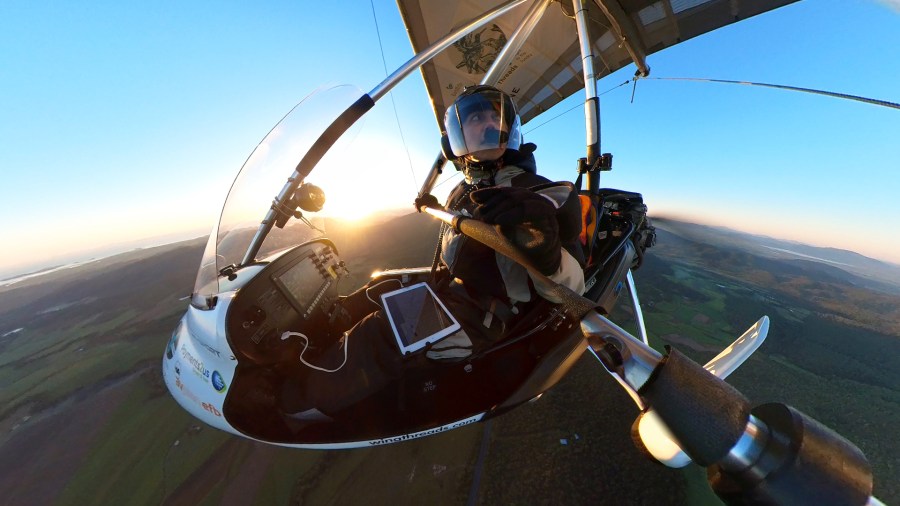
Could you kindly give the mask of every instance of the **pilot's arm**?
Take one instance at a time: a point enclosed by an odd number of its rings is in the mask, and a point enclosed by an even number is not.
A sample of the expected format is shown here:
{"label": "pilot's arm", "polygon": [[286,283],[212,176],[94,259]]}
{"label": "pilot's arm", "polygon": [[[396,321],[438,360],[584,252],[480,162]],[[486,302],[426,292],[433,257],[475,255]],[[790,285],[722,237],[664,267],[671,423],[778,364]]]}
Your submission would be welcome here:
{"label": "pilot's arm", "polygon": [[529,189],[518,187],[492,187],[472,192],[471,199],[477,204],[473,216],[487,223],[494,224],[500,233],[513,243],[536,269],[554,281],[568,287],[580,294],[584,292],[584,281],[582,268],[578,261],[562,247],[561,234],[570,235],[574,225],[567,222],[568,216],[562,216],[560,211],[572,197],[574,186],[561,184],[547,186],[536,192]]}

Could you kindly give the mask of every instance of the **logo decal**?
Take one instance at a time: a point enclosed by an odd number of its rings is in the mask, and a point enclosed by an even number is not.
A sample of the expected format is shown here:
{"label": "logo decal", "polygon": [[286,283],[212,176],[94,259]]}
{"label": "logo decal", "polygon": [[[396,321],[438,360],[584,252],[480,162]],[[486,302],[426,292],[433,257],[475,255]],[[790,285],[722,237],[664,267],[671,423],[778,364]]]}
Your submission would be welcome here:
{"label": "logo decal", "polygon": [[175,351],[178,347],[181,325],[180,323],[176,328],[171,337],[166,350],[166,355],[168,359],[173,359]]}
{"label": "logo decal", "polygon": [[461,54],[462,58],[456,65],[457,70],[465,68],[469,74],[485,74],[496,58],[502,47],[506,44],[507,38],[497,25],[493,24],[490,28],[486,28],[465,36],[453,45]]}
{"label": "logo decal", "polygon": [[480,420],[484,415],[484,413],[462,420],[458,421],[454,423],[431,429],[414,433],[385,438],[377,440],[368,441],[370,446],[375,446],[399,442],[423,437],[436,434],[471,424]]}
{"label": "logo decal", "polygon": [[201,340],[195,338],[195,341],[201,345],[209,352],[220,358],[221,356],[220,352],[214,348],[213,348]]}
{"label": "logo decal", "polygon": [[204,366],[203,362],[196,358],[184,347],[181,348],[182,356],[186,362],[188,362],[193,368],[195,374],[200,377],[206,382],[209,382],[211,371]]}
{"label": "logo decal", "polygon": [[221,374],[217,371],[213,371],[211,379],[212,379],[212,384],[215,390],[220,393],[224,392],[228,388]]}
{"label": "logo decal", "polygon": [[217,417],[222,417],[222,413],[217,408],[217,407],[209,403],[203,401],[184,385],[180,378],[176,378],[175,385],[183,392],[186,397],[201,407],[201,408]]}

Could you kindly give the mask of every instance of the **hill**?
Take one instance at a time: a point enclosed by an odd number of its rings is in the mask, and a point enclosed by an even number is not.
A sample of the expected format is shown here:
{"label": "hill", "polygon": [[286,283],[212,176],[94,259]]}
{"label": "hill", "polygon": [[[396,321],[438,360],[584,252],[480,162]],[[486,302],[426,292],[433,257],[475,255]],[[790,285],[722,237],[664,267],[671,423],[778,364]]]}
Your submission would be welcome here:
{"label": "hill", "polygon": [[655,226],[680,238],[699,244],[713,244],[722,249],[741,251],[757,257],[806,263],[820,268],[824,272],[837,272],[854,274],[852,281],[861,286],[900,295],[900,265],[890,263],[870,258],[855,252],[834,248],[820,247],[758,235],[754,235],[725,228],[708,226],[662,218],[654,218],[653,222]]}
{"label": "hill", "polygon": [[[130,253],[28,279],[0,289],[0,493],[13,504],[122,503],[141,498],[147,503],[227,502],[279,504],[296,503],[418,503],[426,496],[434,504],[590,503],[711,504],[702,469],[672,470],[650,463],[634,450],[628,434],[637,409],[593,359],[586,355],[560,384],[537,401],[490,422],[415,441],[367,450],[320,452],[280,449],[229,436],[196,422],[170,398],[160,379],[159,362],[169,335],[184,311],[205,240],[200,239]],[[702,234],[683,232],[691,225],[660,223],[660,240],[635,276],[653,346],[670,344],[703,363],[764,313],[773,319],[769,338],[757,354],[729,379],[755,403],[786,401],[834,428],[863,448],[876,473],[876,496],[889,503],[900,499],[900,487],[894,482],[900,445],[889,436],[900,414],[900,338],[897,296],[868,284],[872,279],[832,263],[764,254],[748,239],[708,230]],[[430,265],[438,234],[438,224],[423,215],[410,214],[370,227],[332,221],[327,232],[361,283],[374,269]]]}
{"label": "hill", "polygon": [[754,357],[729,379],[755,404],[777,400],[793,405],[844,435],[864,450],[876,473],[876,494],[881,498],[896,497],[900,490],[891,476],[897,472],[900,444],[883,435],[900,419],[900,299],[892,282],[876,282],[829,262],[758,255],[752,237],[728,231],[718,234],[707,226],[701,235],[696,233],[693,224],[660,222],[658,244],[635,275],[653,345],[674,345],[702,364],[762,315],[769,315],[771,322],[769,337]]}
{"label": "hill", "polygon": [[[753,240],[752,236],[727,230],[716,236],[716,229],[668,220],[654,220],[655,225],[658,221],[659,246],[652,251],[658,255],[680,263],[692,265],[728,277],[750,281],[761,289],[777,292],[798,301],[802,300],[813,303],[811,307],[823,316],[875,331],[885,330],[894,335],[900,335],[900,282],[894,283],[889,275],[893,270],[891,265],[854,254],[862,259],[857,265],[879,265],[882,276],[873,278],[858,274],[862,266],[854,269],[829,261],[791,258],[758,254],[761,250]],[[868,270],[869,275],[876,276],[875,270]]]}

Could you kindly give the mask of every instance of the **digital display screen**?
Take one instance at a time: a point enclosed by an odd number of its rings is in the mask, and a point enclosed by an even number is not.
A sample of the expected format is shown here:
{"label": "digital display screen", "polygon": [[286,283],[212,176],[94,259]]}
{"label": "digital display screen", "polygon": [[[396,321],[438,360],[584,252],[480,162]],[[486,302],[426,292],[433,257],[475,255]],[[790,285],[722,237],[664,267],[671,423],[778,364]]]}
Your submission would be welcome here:
{"label": "digital display screen", "polygon": [[322,280],[315,269],[312,269],[308,258],[304,258],[303,260],[277,275],[272,277],[273,280],[288,300],[301,315],[305,312]]}
{"label": "digital display screen", "polygon": [[384,307],[401,351],[405,353],[411,352],[421,348],[459,330],[460,326],[442,303],[425,283],[421,283],[381,295]]}

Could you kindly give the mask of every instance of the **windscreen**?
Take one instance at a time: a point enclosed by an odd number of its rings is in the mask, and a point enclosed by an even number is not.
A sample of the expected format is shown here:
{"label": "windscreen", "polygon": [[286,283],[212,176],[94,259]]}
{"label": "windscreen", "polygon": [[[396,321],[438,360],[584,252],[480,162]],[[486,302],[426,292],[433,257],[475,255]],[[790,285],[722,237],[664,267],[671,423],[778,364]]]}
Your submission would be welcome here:
{"label": "windscreen", "polygon": [[[422,82],[401,83],[395,91],[407,98],[395,108],[392,100],[382,100],[345,131],[327,150],[300,184],[318,186],[325,196],[321,210],[302,210],[302,219],[292,215],[283,228],[275,226],[265,234],[260,233],[261,223],[305,156],[335,121],[364,95],[357,87],[345,85],[324,88],[309,96],[282,118],[250,155],[231,187],[218,223],[209,239],[195,286],[192,302],[197,308],[208,308],[214,296],[234,285],[221,275],[222,269],[232,265],[240,266],[256,234],[265,237],[253,258],[258,262],[267,262],[288,249],[324,236],[334,243],[351,274],[344,276],[338,288],[343,295],[351,292],[369,280],[372,273],[378,270],[431,264],[439,224],[432,218],[415,212],[412,204],[421,183],[433,163],[435,150],[440,144],[440,133],[430,121],[430,111]],[[460,178],[456,171],[447,171],[435,187],[434,194],[442,200]]]}
{"label": "windscreen", "polygon": [[[222,210],[219,222],[213,230],[206,247],[196,281],[193,298],[196,305],[203,306],[201,301],[220,292],[219,280],[221,270],[230,265],[239,265],[278,193],[285,185],[300,161],[324,130],[345,110],[364,94],[354,86],[342,85],[319,90],[308,96],[283,117],[258,145],[246,161],[232,185]],[[274,253],[324,235],[324,228],[320,220],[313,219],[313,227],[297,220],[290,220],[285,228],[274,227],[266,237],[256,257],[262,259]]]}

